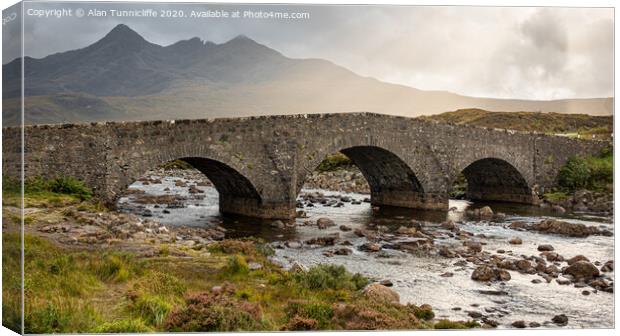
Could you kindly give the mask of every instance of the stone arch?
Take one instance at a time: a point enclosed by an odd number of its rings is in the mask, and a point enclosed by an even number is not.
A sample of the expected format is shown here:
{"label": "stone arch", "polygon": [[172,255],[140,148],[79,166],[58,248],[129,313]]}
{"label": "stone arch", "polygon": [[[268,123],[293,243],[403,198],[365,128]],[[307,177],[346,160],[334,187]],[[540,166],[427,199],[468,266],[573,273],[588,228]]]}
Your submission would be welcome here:
{"label": "stone arch", "polygon": [[286,204],[270,200],[267,188],[273,188],[271,180],[265,178],[264,172],[253,168],[240,159],[205,146],[196,146],[192,148],[188,146],[181,146],[168,151],[159,151],[155,148],[151,151],[146,151],[146,155],[130,159],[123,157],[118,159],[119,163],[126,163],[114,171],[114,182],[108,185],[114,189],[107,193],[114,196],[111,201],[115,204],[116,200],[125,189],[149,170],[169,161],[178,160],[185,161],[204,174],[212,181],[219,194],[219,207],[221,213],[261,218],[292,218],[295,209]]}
{"label": "stone arch", "polygon": [[339,141],[337,138],[334,142],[313,153],[312,158],[307,161],[304,170],[300,172],[297,179],[296,194],[300,192],[307,175],[315,169],[326,156],[336,152],[340,152],[350,158],[363,174],[370,187],[372,204],[421,209],[447,209],[447,199],[443,193],[439,194],[432,193],[434,186],[428,177],[430,172],[425,171],[421,174],[416,174],[416,169],[430,162],[416,162],[412,166],[411,150],[408,155],[404,150],[390,150],[386,148],[405,148],[401,146],[388,146],[368,143],[363,141],[359,142],[353,141]]}
{"label": "stone arch", "polygon": [[536,202],[536,198],[532,191],[532,188],[525,175],[513,164],[506,160],[494,157],[487,157],[478,159],[470,163],[461,170],[467,181],[466,198],[473,200],[500,201],[531,204]]}

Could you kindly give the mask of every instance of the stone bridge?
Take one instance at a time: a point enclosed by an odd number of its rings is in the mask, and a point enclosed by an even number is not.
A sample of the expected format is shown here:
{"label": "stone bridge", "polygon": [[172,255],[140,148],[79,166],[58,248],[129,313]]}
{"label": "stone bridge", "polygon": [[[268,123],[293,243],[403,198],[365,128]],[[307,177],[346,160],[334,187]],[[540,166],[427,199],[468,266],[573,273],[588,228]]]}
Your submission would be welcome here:
{"label": "stone bridge", "polygon": [[[426,209],[445,210],[448,206],[448,195],[455,180],[462,171],[468,180],[468,197],[474,199],[534,203],[538,201],[535,191],[556,185],[558,171],[568,158],[576,155],[597,154],[607,143],[528,133],[445,124],[409,118],[367,113],[347,113],[212,119],[26,126],[24,130],[25,144],[24,170],[27,178],[41,175],[46,177],[73,176],[86,182],[107,204],[114,204],[127,187],[150,169],[172,160],[184,160],[208,176],[220,194],[220,212],[264,218],[291,218],[295,216],[296,198],[306,178],[327,155],[339,151],[346,155],[360,168],[371,188],[371,201],[374,205]],[[5,174],[18,171],[20,128],[4,128],[3,163]]]}

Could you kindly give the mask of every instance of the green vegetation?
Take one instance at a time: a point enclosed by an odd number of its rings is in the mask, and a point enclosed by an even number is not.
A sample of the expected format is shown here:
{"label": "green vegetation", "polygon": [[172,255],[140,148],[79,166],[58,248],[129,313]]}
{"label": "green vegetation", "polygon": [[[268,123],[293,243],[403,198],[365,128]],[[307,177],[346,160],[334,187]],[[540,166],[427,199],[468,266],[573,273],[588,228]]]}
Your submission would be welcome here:
{"label": "green vegetation", "polygon": [[352,290],[355,291],[363,288],[368,284],[368,280],[359,274],[351,275],[343,266],[331,265],[319,265],[312,268],[306,273],[298,273],[294,275],[295,281],[300,285],[306,288],[317,289]]}
{"label": "green vegetation", "polygon": [[463,199],[465,196],[467,189],[467,180],[462,172],[461,172],[452,186],[452,190],[449,195],[450,198],[455,199]]}
{"label": "green vegetation", "polygon": [[190,164],[185,161],[181,160],[175,160],[164,163],[159,167],[165,170],[183,170],[192,169],[194,168]]}
{"label": "green vegetation", "polygon": [[345,155],[341,153],[336,153],[327,156],[319,165],[316,169],[321,172],[334,171],[340,169],[344,169],[352,166],[353,162]]}
{"label": "green vegetation", "polygon": [[434,328],[437,329],[468,329],[473,328],[480,327],[479,323],[475,321],[455,321],[445,320],[441,320],[436,323],[435,322]]}
{"label": "green vegetation", "polygon": [[[44,239],[26,234],[26,272],[25,287],[26,299],[25,324],[27,333],[65,333],[84,332],[99,333],[173,331],[183,332],[198,331],[337,330],[350,329],[403,329],[434,328],[431,306],[402,305],[385,301],[375,301],[365,296],[361,290],[368,282],[362,275],[349,273],[343,266],[319,265],[307,271],[287,272],[269,261],[270,250],[262,247],[263,243],[251,240],[225,240],[209,246],[211,253],[208,257],[183,258],[168,256],[159,256],[142,259],[129,253],[67,250]],[[20,275],[3,275],[5,283],[4,291],[5,323],[18,322],[18,315],[10,316],[10,307],[20,298],[7,295],[12,286],[18,286]],[[4,235],[8,256],[16,253],[19,241],[9,234]],[[248,266],[249,262],[262,264],[261,268],[252,270]],[[18,266],[20,258],[6,259]]]}
{"label": "green vegetation", "polygon": [[568,199],[569,195],[565,192],[561,191],[556,192],[545,193],[544,195],[544,199],[553,203],[558,202],[560,202]]}
{"label": "green vegetation", "polygon": [[94,333],[134,333],[153,332],[154,330],[148,326],[140,319],[120,319],[110,322],[106,322],[99,326],[93,328],[92,331]]}
{"label": "green vegetation", "polygon": [[[39,177],[28,179],[24,182],[24,194],[27,196],[43,198],[49,198],[53,201],[53,194],[70,196],[79,200],[82,201],[91,199],[93,194],[91,189],[85,186],[83,182],[71,177],[62,177],[51,179],[46,179]],[[3,195],[10,196],[19,195],[21,188],[19,180],[4,177],[3,182]]]}
{"label": "green vegetation", "polygon": [[429,116],[419,117],[423,119],[456,124],[463,124],[494,128],[517,130],[517,131],[538,132],[550,134],[561,134],[588,139],[610,140],[613,132],[613,116],[594,116],[583,114],[569,114],[553,113],[531,112],[493,112],[473,108],[475,109],[462,109],[455,111]]}
{"label": "green vegetation", "polygon": [[600,191],[612,189],[613,181],[613,150],[607,149],[597,156],[580,157],[580,156],[571,158],[560,170],[559,175],[559,183],[562,188],[568,191],[574,191],[578,189],[586,189]]}

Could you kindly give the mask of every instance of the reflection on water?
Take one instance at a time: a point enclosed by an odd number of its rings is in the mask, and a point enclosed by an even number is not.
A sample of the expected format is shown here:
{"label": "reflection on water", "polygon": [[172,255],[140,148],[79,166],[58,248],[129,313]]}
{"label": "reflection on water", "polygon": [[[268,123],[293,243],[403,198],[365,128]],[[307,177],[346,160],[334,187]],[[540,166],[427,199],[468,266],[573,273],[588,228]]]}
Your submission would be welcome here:
{"label": "reflection on water", "polygon": [[[319,203],[305,209],[309,218],[298,218],[296,227],[279,228],[272,226],[272,222],[233,216],[221,216],[218,211],[218,195],[213,187],[201,187],[205,194],[192,195],[183,187],[176,187],[174,181],[179,178],[165,177],[160,184],[143,185],[139,182],[131,186],[154,195],[176,194],[187,197],[184,208],[170,208],[138,205],[129,197],[121,198],[119,206],[124,210],[139,214],[148,209],[151,215],[164,224],[196,226],[220,225],[226,228],[228,238],[251,236],[259,237],[278,245],[278,241],[301,241],[334,233],[351,242],[353,251],[352,255],[327,257],[323,254],[335,247],[313,247],[277,249],[275,260],[285,266],[298,262],[307,266],[323,263],[343,264],[352,272],[360,272],[373,279],[390,279],[403,302],[430,303],[439,318],[469,319],[467,311],[478,311],[506,326],[517,320],[540,323],[549,327],[555,327],[548,322],[556,314],[566,314],[569,318],[569,327],[585,327],[596,328],[613,326],[613,293],[599,292],[586,296],[581,294],[583,289],[560,285],[555,282],[534,284],[530,281],[538,276],[510,272],[513,278],[505,283],[484,284],[470,280],[474,264],[454,265],[457,260],[428,255],[415,255],[394,250],[384,250],[379,255],[360,251],[355,248],[366,242],[366,238],[356,236],[352,231],[342,233],[338,227],[344,224],[353,229],[384,226],[391,230],[403,226],[411,226],[413,221],[424,221],[427,230],[431,230],[447,219],[457,222],[460,228],[479,236],[484,243],[484,250],[491,252],[502,250],[515,256],[538,255],[537,246],[541,244],[551,244],[559,254],[569,258],[581,253],[591,260],[604,262],[613,258],[613,237],[593,236],[586,238],[573,238],[530,232],[515,231],[507,228],[508,224],[516,220],[533,223],[558,215],[540,207],[505,203],[470,203],[466,201],[450,201],[450,211],[425,211],[383,207],[375,211],[368,203],[353,204],[347,203],[341,207],[325,206]],[[501,221],[470,221],[466,215],[466,209],[490,205],[494,211],[507,214]],[[581,215],[561,216],[564,221],[600,226],[613,231],[612,218]],[[336,226],[321,230],[315,225],[304,225],[305,221],[315,222],[319,217],[328,217],[336,222]],[[460,246],[461,242],[455,238],[440,236],[434,242],[435,246],[442,245]],[[367,195],[345,194],[321,191],[326,196],[346,195],[355,200],[363,200]],[[511,245],[506,242],[514,236],[523,239],[523,245]],[[453,273],[453,277],[440,277],[445,272]]]}

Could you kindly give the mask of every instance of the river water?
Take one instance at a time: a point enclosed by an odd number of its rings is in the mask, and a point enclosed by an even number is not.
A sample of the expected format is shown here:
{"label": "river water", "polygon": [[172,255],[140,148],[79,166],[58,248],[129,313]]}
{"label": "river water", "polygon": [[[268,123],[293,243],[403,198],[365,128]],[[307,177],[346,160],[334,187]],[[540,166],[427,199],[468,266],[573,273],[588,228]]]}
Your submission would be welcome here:
{"label": "river water", "polygon": [[[411,226],[412,220],[423,221],[424,231],[441,233],[440,223],[448,219],[455,221],[460,229],[473,233],[484,245],[484,251],[504,250],[504,254],[519,256],[538,256],[537,245],[550,243],[559,254],[568,259],[581,253],[592,261],[605,262],[614,258],[614,237],[592,236],[585,238],[574,238],[528,231],[515,231],[507,227],[512,221],[537,222],[547,218],[558,218],[568,222],[597,226],[614,231],[612,218],[586,214],[558,215],[534,206],[494,203],[477,204],[466,201],[450,201],[451,212],[428,212],[398,209],[373,209],[369,203],[354,204],[347,202],[341,207],[325,206],[317,203],[315,207],[304,207],[309,218],[298,218],[294,227],[276,228],[268,221],[220,215],[218,209],[218,193],[213,187],[197,187],[205,193],[190,194],[187,187],[176,186],[174,181],[181,180],[191,184],[195,182],[191,174],[183,177],[151,176],[160,179],[162,183],[153,184],[135,183],[129,188],[142,190],[149,195],[162,195],[173,194],[185,197],[183,208],[165,209],[165,206],[143,205],[136,203],[133,195],[121,198],[119,205],[121,210],[138,214],[146,213],[166,225],[207,226],[219,225],[225,228],[229,238],[252,236],[262,238],[277,246],[274,260],[287,268],[295,262],[308,267],[321,263],[342,264],[350,271],[361,273],[374,280],[389,280],[394,284],[392,288],[399,293],[402,303],[431,304],[437,317],[464,320],[469,320],[468,312],[478,312],[491,319],[500,323],[499,328],[510,328],[511,323],[518,320],[541,323],[541,328],[557,328],[550,321],[553,316],[564,313],[569,319],[568,328],[613,328],[614,301],[612,293],[550,282],[531,283],[540,276],[510,271],[512,280],[488,284],[470,280],[475,264],[462,262],[455,265],[459,258],[450,259],[428,253],[407,253],[402,251],[385,249],[379,253],[362,252],[355,248],[367,242],[366,237],[359,237],[351,231],[343,232],[338,227],[343,224],[352,228],[376,228],[379,224],[389,233],[402,226]],[[343,246],[320,247],[305,245],[300,248],[283,247],[285,241],[302,241],[339,232],[341,241],[348,240],[352,245],[350,255],[325,256],[325,252],[334,250]],[[489,204],[494,211],[506,213],[506,218],[499,221],[487,221],[469,220],[464,210]],[[305,190],[301,192],[321,192],[327,197],[333,196],[337,199],[346,196],[362,201],[368,195],[339,193],[320,190]],[[316,225],[304,225],[305,220],[314,222],[321,217],[328,217],[337,224],[320,231]],[[447,235],[438,234],[434,242],[435,246],[445,245],[462,246],[461,242]],[[523,245],[510,245],[507,240],[514,237],[522,238]],[[452,277],[441,277],[444,272],[454,273]],[[583,290],[591,291],[590,295],[582,295]]]}

